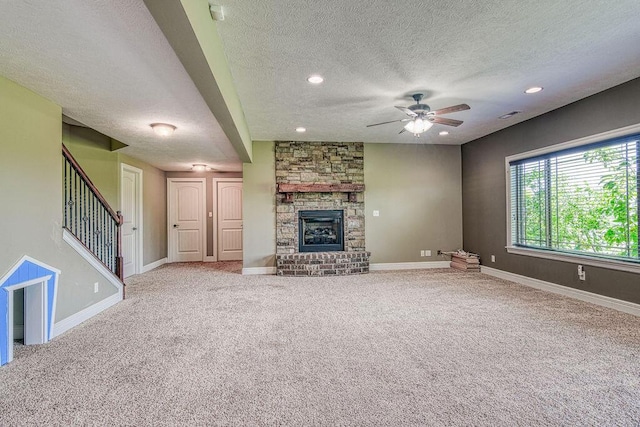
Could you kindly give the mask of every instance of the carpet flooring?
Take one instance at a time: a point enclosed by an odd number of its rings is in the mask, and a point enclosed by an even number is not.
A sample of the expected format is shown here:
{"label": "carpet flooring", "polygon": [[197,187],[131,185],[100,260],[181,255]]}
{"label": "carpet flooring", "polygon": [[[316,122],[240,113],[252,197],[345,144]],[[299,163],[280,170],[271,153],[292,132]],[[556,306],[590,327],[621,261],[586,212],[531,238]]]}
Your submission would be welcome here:
{"label": "carpet flooring", "polygon": [[483,275],[449,269],[377,272],[365,275],[328,278],[288,278],[273,276],[241,276],[239,263],[169,264],[129,279],[126,300],[42,346],[16,346],[14,361],[0,369],[0,425],[91,425],[170,426],[174,425],[285,426],[533,426],[640,426],[640,318]]}

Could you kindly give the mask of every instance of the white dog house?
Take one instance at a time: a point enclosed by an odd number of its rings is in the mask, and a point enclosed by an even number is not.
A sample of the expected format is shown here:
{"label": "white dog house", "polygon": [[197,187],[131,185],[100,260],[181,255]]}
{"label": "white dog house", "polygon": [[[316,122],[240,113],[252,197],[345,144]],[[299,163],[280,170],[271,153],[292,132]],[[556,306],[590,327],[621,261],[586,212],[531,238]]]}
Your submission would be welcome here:
{"label": "white dog house", "polygon": [[14,291],[24,288],[24,345],[47,343],[51,338],[53,325],[55,318],[55,311],[59,270],[25,255],[9,272],[0,279],[0,365],[4,365],[13,359],[14,311]]}

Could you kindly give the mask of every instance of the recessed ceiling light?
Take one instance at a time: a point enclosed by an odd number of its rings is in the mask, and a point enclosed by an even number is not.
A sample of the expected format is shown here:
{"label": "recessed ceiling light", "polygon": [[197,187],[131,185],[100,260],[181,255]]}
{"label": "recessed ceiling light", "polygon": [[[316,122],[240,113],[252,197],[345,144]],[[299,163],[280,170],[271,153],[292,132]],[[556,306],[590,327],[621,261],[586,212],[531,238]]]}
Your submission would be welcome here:
{"label": "recessed ceiling light", "polygon": [[324,78],[318,75],[312,75],[307,78],[307,80],[308,82],[314,84],[319,84],[323,82],[324,80]]}
{"label": "recessed ceiling light", "polygon": [[297,127],[295,130],[300,133],[306,132],[306,128],[302,127]]}
{"label": "recessed ceiling light", "polygon": [[507,119],[512,117],[522,112],[520,111],[512,111],[512,112],[505,114],[501,116],[498,117],[501,119]]}
{"label": "recessed ceiling light", "polygon": [[438,135],[444,136],[449,135],[449,132],[447,131],[442,131],[438,133],[440,134]]}
{"label": "recessed ceiling light", "polygon": [[167,137],[173,134],[173,133],[176,129],[176,126],[170,124],[162,123],[151,123],[150,126],[156,134],[163,137]]}
{"label": "recessed ceiling light", "polygon": [[543,87],[536,86],[526,89],[525,92],[527,94],[532,94],[537,93],[543,90]]}

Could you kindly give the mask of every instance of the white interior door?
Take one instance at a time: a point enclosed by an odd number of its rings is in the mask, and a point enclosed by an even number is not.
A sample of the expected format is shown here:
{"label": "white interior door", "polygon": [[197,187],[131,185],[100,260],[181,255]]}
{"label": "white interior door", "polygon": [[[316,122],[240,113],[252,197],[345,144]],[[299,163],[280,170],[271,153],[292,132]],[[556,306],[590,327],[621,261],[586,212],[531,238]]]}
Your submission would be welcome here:
{"label": "white interior door", "polygon": [[137,168],[122,164],[121,171],[121,212],[123,216],[123,224],[121,228],[123,265],[123,272],[125,278],[134,274],[140,273],[142,268],[142,170]]}
{"label": "white interior door", "polygon": [[203,261],[206,243],[204,232],[205,186],[204,179],[170,179],[168,187],[169,257],[169,262],[184,262]]}
{"label": "white interior door", "polygon": [[218,260],[222,261],[233,260],[242,260],[243,225],[242,218],[242,183],[240,179],[232,180],[217,180],[217,237]]}

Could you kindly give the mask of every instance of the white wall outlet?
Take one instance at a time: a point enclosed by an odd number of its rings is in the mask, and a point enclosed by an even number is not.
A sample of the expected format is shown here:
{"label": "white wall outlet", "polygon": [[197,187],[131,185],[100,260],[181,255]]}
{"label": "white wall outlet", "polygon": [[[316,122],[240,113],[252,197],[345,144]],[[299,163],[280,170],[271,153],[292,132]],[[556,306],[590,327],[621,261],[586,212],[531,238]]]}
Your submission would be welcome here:
{"label": "white wall outlet", "polygon": [[213,213],[212,212],[208,212],[208,217],[211,218],[213,217]]}
{"label": "white wall outlet", "polygon": [[578,270],[578,276],[579,280],[583,281],[586,280],[586,272],[583,267],[582,265],[578,265],[577,272]]}
{"label": "white wall outlet", "polygon": [[373,216],[375,217],[379,217],[380,215],[380,214],[379,210],[373,210]]}
{"label": "white wall outlet", "polygon": [[95,282],[94,285],[94,293],[98,293],[99,291],[99,282]]}
{"label": "white wall outlet", "polygon": [[423,257],[425,256],[425,251],[423,250],[420,251],[420,256]]}
{"label": "white wall outlet", "polygon": [[431,250],[425,250],[424,253],[425,255],[424,256],[430,257],[431,255]]}
{"label": "white wall outlet", "polygon": [[491,255],[491,262],[495,263],[495,255]]}

